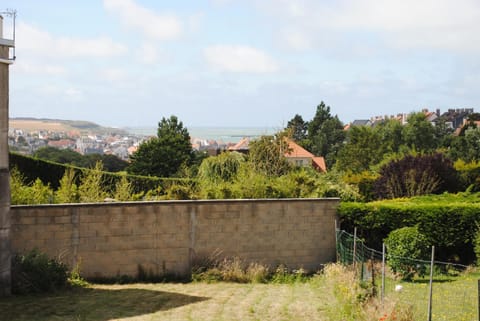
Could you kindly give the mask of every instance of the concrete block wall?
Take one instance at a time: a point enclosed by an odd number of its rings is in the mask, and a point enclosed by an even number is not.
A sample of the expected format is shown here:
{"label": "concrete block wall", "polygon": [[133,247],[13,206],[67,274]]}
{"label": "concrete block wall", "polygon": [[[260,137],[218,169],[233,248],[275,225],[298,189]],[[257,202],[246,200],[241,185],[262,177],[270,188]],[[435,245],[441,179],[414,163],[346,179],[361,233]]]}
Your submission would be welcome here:
{"label": "concrete block wall", "polygon": [[[11,228],[10,211],[10,198],[9,175],[8,150],[8,132],[9,110],[9,66],[7,63],[0,61],[0,297],[4,295],[10,295],[11,285],[11,260],[10,237]],[[5,60],[9,58],[9,48],[0,44],[0,59]],[[3,38],[3,18],[0,14],[0,38]]]}
{"label": "concrete block wall", "polygon": [[246,200],[178,201],[34,206],[11,206],[12,227],[11,242],[14,253],[22,253],[36,247],[52,256],[59,257],[72,267],[81,261],[82,274],[86,277],[114,277],[120,275],[136,276],[139,264],[147,271],[158,275],[167,274],[188,275],[193,260],[217,253],[226,256],[238,256],[246,261],[258,262],[274,266],[284,264],[293,269],[304,268],[315,271],[321,264],[335,260],[335,238],[334,223],[339,199],[284,199],[280,200]]}

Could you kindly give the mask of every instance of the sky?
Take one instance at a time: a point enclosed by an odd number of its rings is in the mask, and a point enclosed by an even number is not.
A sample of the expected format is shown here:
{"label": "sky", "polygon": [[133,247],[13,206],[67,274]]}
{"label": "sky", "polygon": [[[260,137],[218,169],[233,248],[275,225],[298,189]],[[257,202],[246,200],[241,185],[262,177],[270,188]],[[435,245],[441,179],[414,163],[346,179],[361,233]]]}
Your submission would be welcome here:
{"label": "sky", "polygon": [[[185,126],[252,127],[283,128],[297,113],[307,121],[312,119],[319,103],[323,100],[344,123],[379,115],[394,115],[423,109],[476,108],[480,98],[480,0],[176,0],[155,1],[151,0],[2,0],[0,11],[8,8],[17,10],[16,29],[16,61],[10,68],[10,117],[29,117],[95,121],[102,125],[123,127],[156,126],[161,118],[176,115]],[[4,17],[4,38],[12,37],[12,22]]]}

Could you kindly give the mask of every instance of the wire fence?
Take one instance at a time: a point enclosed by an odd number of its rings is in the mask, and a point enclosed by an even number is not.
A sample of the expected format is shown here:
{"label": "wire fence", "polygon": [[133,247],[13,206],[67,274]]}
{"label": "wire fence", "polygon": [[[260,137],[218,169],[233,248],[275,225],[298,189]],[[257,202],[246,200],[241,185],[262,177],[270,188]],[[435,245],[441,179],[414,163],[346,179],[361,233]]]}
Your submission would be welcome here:
{"label": "wire fence", "polygon": [[[359,278],[365,282],[372,282],[378,293],[383,299],[385,297],[406,306],[410,306],[417,320],[450,321],[468,321],[479,320],[479,306],[480,298],[479,294],[480,276],[477,272],[472,272],[470,267],[460,264],[430,260],[425,260],[389,255],[383,246],[382,250],[373,249],[366,246],[364,241],[354,235],[338,229],[336,233],[337,245],[337,262],[348,265],[353,265]],[[389,268],[393,260],[399,260],[414,267],[416,271],[421,271],[423,276],[415,276],[411,281],[403,281]]]}

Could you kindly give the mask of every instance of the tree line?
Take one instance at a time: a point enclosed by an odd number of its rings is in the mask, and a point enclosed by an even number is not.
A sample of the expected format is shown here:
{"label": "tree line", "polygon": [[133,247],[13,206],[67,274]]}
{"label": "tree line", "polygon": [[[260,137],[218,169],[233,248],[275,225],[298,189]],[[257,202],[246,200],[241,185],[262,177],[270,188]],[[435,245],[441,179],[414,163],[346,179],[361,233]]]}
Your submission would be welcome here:
{"label": "tree line", "polygon": [[[209,156],[204,152],[193,151],[188,130],[176,116],[165,117],[158,123],[157,136],[141,144],[128,163],[122,163],[117,168],[131,175],[186,178],[192,180],[187,184],[174,184],[157,193],[164,196],[168,194],[175,198],[233,198],[278,197],[307,197],[338,196],[351,200],[366,200],[459,191],[469,187],[477,190],[480,152],[477,147],[480,136],[480,130],[473,121],[480,119],[479,114],[472,114],[467,124],[456,137],[447,125],[445,119],[438,119],[435,125],[428,121],[423,112],[411,113],[405,125],[394,119],[386,119],[371,126],[351,126],[347,131],[337,115],[333,115],[330,106],[320,102],[312,120],[304,121],[301,115],[296,114],[282,131],[270,136],[263,136],[251,142],[248,155],[226,152],[216,156]],[[311,169],[299,168],[288,162],[284,156],[287,148],[285,137],[292,139],[314,154],[325,158],[329,174],[320,174]],[[50,150],[41,150],[35,155],[42,158],[48,152],[61,162],[66,162],[61,153]],[[114,161],[107,167],[106,159],[100,159],[103,169],[110,171],[117,165]],[[70,163],[78,161],[71,157]]]}

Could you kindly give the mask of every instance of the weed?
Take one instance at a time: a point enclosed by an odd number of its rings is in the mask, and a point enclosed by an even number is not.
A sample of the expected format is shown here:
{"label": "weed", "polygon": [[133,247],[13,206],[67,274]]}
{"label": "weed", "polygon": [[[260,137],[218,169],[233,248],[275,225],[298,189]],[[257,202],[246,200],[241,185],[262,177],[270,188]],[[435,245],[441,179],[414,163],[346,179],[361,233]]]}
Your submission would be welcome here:
{"label": "weed", "polygon": [[49,258],[46,254],[41,252],[37,249],[34,249],[23,255],[16,255],[12,261],[12,292],[16,294],[26,294],[33,293],[48,292],[63,288],[67,285],[68,273],[68,269],[66,265],[58,260]]}

